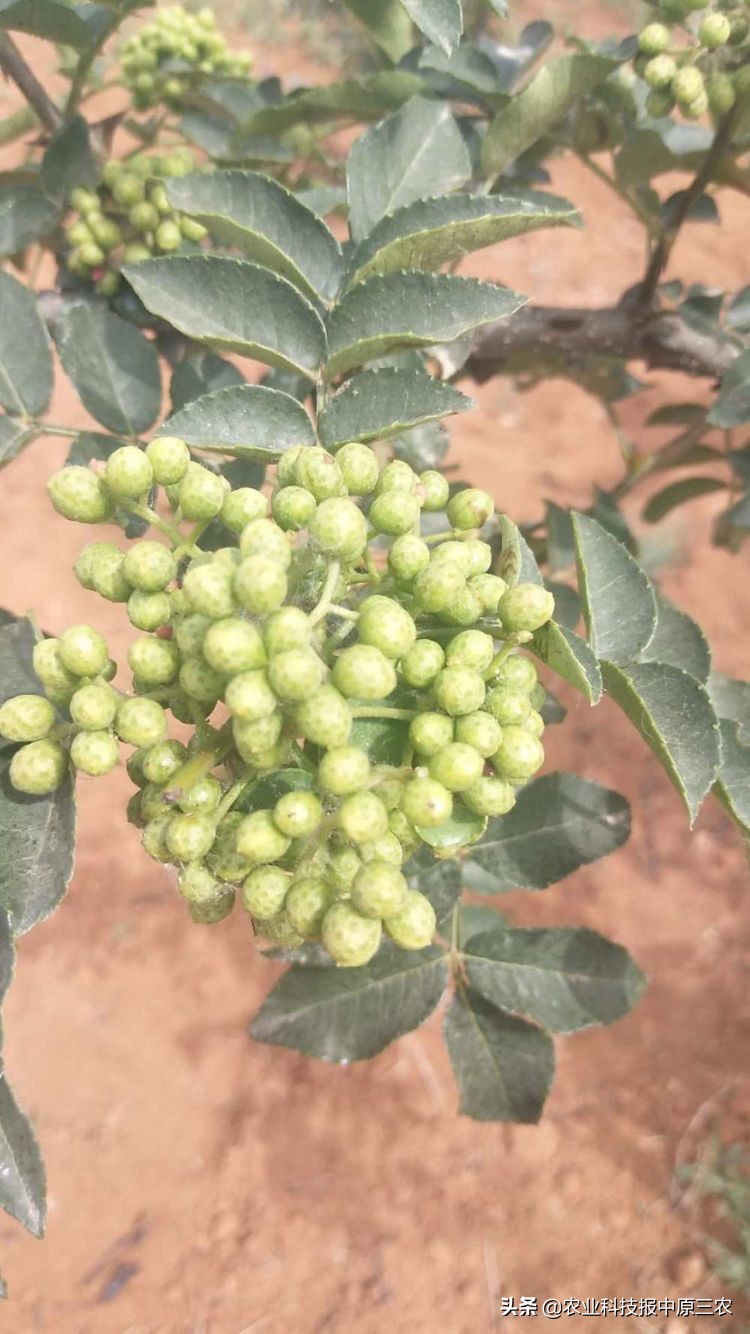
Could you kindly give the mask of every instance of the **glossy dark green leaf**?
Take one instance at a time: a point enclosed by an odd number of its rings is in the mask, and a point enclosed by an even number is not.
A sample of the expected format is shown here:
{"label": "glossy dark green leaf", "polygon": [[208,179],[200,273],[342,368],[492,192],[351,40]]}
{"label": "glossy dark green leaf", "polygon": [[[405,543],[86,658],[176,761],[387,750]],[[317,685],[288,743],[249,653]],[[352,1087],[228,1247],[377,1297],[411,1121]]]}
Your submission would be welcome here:
{"label": "glossy dark green leaf", "polygon": [[730,678],[714,670],[710,675],[707,685],[708,692],[714,709],[719,718],[736,722],[740,729],[740,740],[745,744],[750,745],[750,682]]}
{"label": "glossy dark green leaf", "polygon": [[424,79],[409,71],[401,68],[383,70],[356,80],[346,80],[295,90],[281,101],[254,111],[235,138],[235,151],[243,152],[249,139],[257,139],[259,133],[278,134],[298,124],[316,124],[330,122],[343,118],[364,122],[375,121],[404,105],[410,98],[424,90]]}
{"label": "glossy dark green leaf", "polygon": [[362,968],[321,969],[292,967],[270,993],[251,1025],[250,1034],[258,1041],[291,1048],[322,1059],[340,1062],[369,1059],[395,1039],[420,1026],[438,1004],[447,983],[448,969],[443,951],[432,947],[418,952],[385,950]]}
{"label": "glossy dark green leaf", "polygon": [[448,193],[466,183],[471,177],[471,164],[467,148],[449,106],[414,96],[403,108],[364,133],[356,142],[350,152],[347,165],[347,183],[351,232],[355,241],[361,241],[383,217],[417,200]]}
{"label": "glossy dark green leaf", "polygon": [[586,641],[562,624],[551,621],[536,631],[529,647],[534,654],[553,671],[581,692],[591,705],[599,703],[603,689],[600,669],[596,657]]}
{"label": "glossy dark green leaf", "polygon": [[4,466],[18,455],[40,432],[33,427],[29,426],[20,419],[15,417],[0,415],[0,467]]}
{"label": "glossy dark green leaf", "polygon": [[683,800],[692,825],[705,796],[716,778],[720,761],[718,724],[706,689],[686,671],[671,665],[651,662],[621,667],[609,662],[602,662],[602,670],[606,690],[623,710],[659,761]]}
{"label": "glossy dark green leaf", "polygon": [[56,336],[63,366],[87,411],[110,431],[127,435],[137,435],[152,425],[160,411],[162,390],[158,355],[154,344],[132,325],[105,308],[82,302],[67,309],[57,326]]}
{"label": "glossy dark green leaf", "polygon": [[40,1238],[44,1233],[46,1214],[46,1184],[44,1167],[36,1138],[28,1119],[17,1104],[4,1073],[0,1075],[0,1206],[15,1218],[35,1236]]}
{"label": "glossy dark green leaf", "polygon": [[374,41],[395,63],[410,49],[413,39],[411,22],[398,0],[343,0],[347,7],[360,21],[366,28]]}
{"label": "glossy dark green leaf", "polygon": [[210,347],[236,353],[313,378],[326,353],[325,329],[316,311],[289,281],[250,262],[224,256],[197,255],[153,260],[125,268],[124,273],[147,308],[185,334]]}
{"label": "glossy dark green leaf", "polygon": [[353,723],[350,738],[350,743],[365,751],[372,765],[401,765],[408,744],[409,726],[408,722],[398,719],[384,718],[356,718]]}
{"label": "glossy dark green leaf", "polygon": [[525,298],[509,289],[458,276],[415,272],[392,274],[374,278],[352,289],[331,312],[328,323],[329,357],[326,372],[329,379],[398,348],[425,347],[441,342],[448,342],[495,320],[508,317],[524,304]]}
{"label": "glossy dark green leaf", "polygon": [[457,261],[467,254],[519,235],[546,227],[578,224],[581,215],[567,201],[539,192],[520,192],[516,195],[473,196],[464,194],[421,200],[401,208],[383,218],[357,249],[352,260],[350,283],[354,284],[370,276],[405,269],[433,270]]}
{"label": "glossy dark green leaf", "polygon": [[742,353],[734,362],[724,376],[719,392],[708,414],[708,422],[713,425],[729,429],[742,424],[750,420],[750,350]]}
{"label": "glossy dark green leaf", "polygon": [[239,370],[229,361],[212,352],[202,350],[192,351],[177,364],[172,373],[170,384],[170,396],[173,413],[203,395],[224,388],[245,383],[244,378]]}
{"label": "glossy dark green leaf", "polygon": [[650,641],[656,626],[656,603],[654,593],[648,577],[623,545],[589,515],[573,514],[573,523],[577,549],[578,579],[584,615],[591,647],[598,658],[617,663],[627,663],[636,659]]}
{"label": "glossy dark green leaf", "polygon": [[259,809],[272,809],[279,799],[290,791],[311,790],[313,786],[312,776],[305,769],[289,767],[263,776],[247,788],[233,808],[240,811],[251,811]]}
{"label": "glossy dark green leaf", "polygon": [[707,641],[700,628],[692,618],[676,607],[657,591],[657,624],[655,632],[647,647],[642,652],[640,660],[667,663],[684,670],[704,684],[708,681],[711,670],[711,652]]}
{"label": "glossy dark green leaf", "polygon": [[581,867],[612,853],[626,842],[630,832],[630,811],[627,801],[618,793],[572,774],[553,773],[534,780],[518,793],[516,805],[507,815],[491,821],[483,838],[470,852],[464,866],[464,880],[467,887],[483,893],[505,892],[518,888],[544,889]]}
{"label": "glossy dark green leaf", "polygon": [[100,168],[93,150],[88,122],[78,113],[53,135],[42,159],[40,170],[40,184],[47,194],[61,202],[68,199],[72,190],[80,186],[89,188],[96,186],[100,176]]}
{"label": "glossy dark green leaf", "polygon": [[489,127],[482,149],[482,169],[487,176],[497,177],[564,118],[572,107],[591,92],[616,68],[617,62],[609,57],[584,53],[560,56],[543,66],[520,93],[515,96],[508,105],[500,110]]}
{"label": "glossy dark green leaf", "polygon": [[463,17],[461,0],[400,0],[418,29],[432,42],[447,54],[451,54],[459,44],[463,28]]}
{"label": "glossy dark green leaf", "polygon": [[505,915],[499,912],[495,907],[482,904],[461,904],[459,910],[459,948],[463,949],[468,943],[472,937],[488,931],[494,931],[504,927],[508,924]]}
{"label": "glossy dark green leaf", "polygon": [[81,432],[71,443],[66,459],[66,464],[78,466],[86,466],[94,460],[101,460],[106,461],[115,450],[121,446],[122,442],[118,437],[95,432]]}
{"label": "glossy dark green leaf", "polygon": [[445,1017],[444,1035],[460,1095],[459,1112],[476,1120],[533,1124],[539,1121],[554,1075],[554,1048],[551,1038],[539,1028],[517,1017],[506,1014],[473,990],[462,986],[452,1000]]}
{"label": "glossy dark green leaf", "polygon": [[332,450],[350,441],[367,441],[389,437],[422,423],[436,420],[449,414],[469,410],[473,405],[472,400],[450,386],[424,373],[393,369],[365,371],[351,378],[324,408],[319,417],[319,431],[322,444]]}
{"label": "glossy dark green leaf", "polygon": [[723,719],[720,724],[722,760],[718,776],[714,788],[715,794],[730,815],[746,832],[750,833],[750,746],[743,745],[739,738],[737,724]]}
{"label": "glossy dark green leaf", "polygon": [[470,985],[488,1001],[507,1011],[527,1016],[551,1032],[571,1032],[597,1024],[612,1024],[632,1009],[643,991],[645,979],[625,949],[593,931],[581,928],[551,928],[523,929],[510,927],[485,931],[473,937],[465,948],[464,965]]}
{"label": "glossy dark green leaf", "polygon": [[32,243],[48,235],[56,225],[59,215],[58,205],[34,185],[0,185],[0,257],[16,254]]}
{"label": "glossy dark green leaf", "polygon": [[435,910],[438,923],[444,922],[451,912],[460,897],[462,886],[461,872],[458,864],[454,859],[436,860],[428,848],[421,848],[417,854],[404,866],[404,873],[408,879],[410,887],[424,894],[430,901]]}
{"label": "glossy dark green leaf", "polygon": [[[78,48],[83,48],[89,45],[92,39],[92,34],[81,13],[72,5],[54,0],[0,0],[0,28],[23,32],[36,37]],[[88,6],[92,11],[95,6]]]}
{"label": "glossy dark green leaf", "polygon": [[711,477],[695,476],[682,479],[669,485],[651,497],[643,510],[643,518],[650,523],[658,522],[674,509],[692,500],[727,488],[727,482]]}
{"label": "glossy dark green leaf", "polygon": [[53,364],[47,332],[37,310],[35,297],[27,288],[7,273],[0,271],[0,307],[2,314],[0,325],[0,405],[12,413],[37,415],[45,411],[51,398],[53,379]]}
{"label": "glossy dark green leaf", "polygon": [[[416,58],[417,67],[425,73],[426,80],[433,91],[445,100],[474,103],[483,109],[495,109],[507,100],[500,90],[496,65],[487,52],[471,41],[463,41],[450,55],[433,44],[414,51],[406,60],[412,61]],[[469,144],[471,134],[476,131],[477,123],[462,119],[461,128]]]}
{"label": "glossy dark green leaf", "polygon": [[169,417],[162,427],[162,433],[176,434],[196,448],[216,450],[239,457],[269,461],[277,459],[286,450],[294,445],[315,445],[315,433],[310,418],[301,405],[291,396],[267,387],[248,384],[239,384],[216,390],[190,402]]}
{"label": "glossy dark green leaf", "polygon": [[234,170],[209,173],[204,172],[170,180],[166,185],[168,197],[175,208],[199,220],[208,228],[213,238],[226,245],[236,247],[257,263],[282,275],[307,294],[324,299],[334,295],[340,282],[342,263],[340,246],[324,222],[275,180],[255,172]]}

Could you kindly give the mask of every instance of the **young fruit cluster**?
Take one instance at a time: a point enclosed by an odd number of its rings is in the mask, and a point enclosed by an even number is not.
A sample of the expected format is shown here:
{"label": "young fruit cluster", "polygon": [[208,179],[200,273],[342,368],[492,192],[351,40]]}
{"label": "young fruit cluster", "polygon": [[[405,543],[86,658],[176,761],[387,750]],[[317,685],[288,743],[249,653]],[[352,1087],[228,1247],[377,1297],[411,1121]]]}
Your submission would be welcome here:
{"label": "young fruit cluster", "polygon": [[69,248],[68,267],[73,274],[95,279],[96,290],[105,296],[113,296],[119,287],[121,266],[178,250],[184,241],[198,242],[206,236],[206,230],[200,223],[173,210],[166,196],[164,179],[189,174],[195,167],[195,160],[190,148],[182,147],[166,155],[136,153],[125,159],[111,159],[103,168],[101,183],[96,191],[77,187],[71,193],[69,202],[72,210],[64,229]]}
{"label": "young fruit cluster", "polygon": [[186,94],[200,77],[245,77],[252,66],[252,58],[249,52],[232,53],[224,36],[217,29],[213,10],[208,6],[193,14],[189,13],[180,5],[159,8],[154,18],[128,39],[124,46],[121,65],[125,83],[130,90],[136,110],[145,110],[159,103],[179,109]]}
{"label": "young fruit cluster", "polygon": [[[657,117],[669,115],[676,105],[687,119],[697,119],[709,112],[718,117],[730,112],[738,97],[745,97],[749,91],[746,41],[750,32],[746,4],[741,0],[722,1],[715,7],[703,0],[657,0],[655,17],[639,32],[636,68],[650,88],[646,103],[648,114]],[[673,29],[676,24],[689,39],[686,43]]]}
{"label": "young fruit cluster", "polygon": [[[102,472],[68,465],[49,481],[53,508],[68,519],[94,524],[108,519],[116,505],[150,518],[162,540],[138,540],[125,552],[106,540],[85,546],[74,567],[81,585],[123,605],[138,634],[127,651],[133,691],[124,695],[112,683],[114,668],[101,634],[84,624],[37,644],[33,663],[46,695],[11,698],[0,710],[0,736],[21,744],[10,764],[10,781],[23,792],[45,794],[62,782],[68,767],[95,776],[115,767],[120,741],[135,748],[126,765],[138,788],[128,808],[151,857],[178,866],[180,888],[196,921],[216,922],[230,910],[237,889],[260,934],[283,944],[320,940],[338,965],[367,963],[385,934],[400,947],[419,950],[431,941],[437,922],[429,899],[409,887],[401,867],[424,844],[446,857],[482,836],[488,817],[503,815],[514,806],[515,793],[543,764],[541,705],[545,697],[532,661],[518,650],[553,614],[553,597],[539,584],[508,585],[492,571],[493,549],[479,534],[495,513],[491,495],[473,487],[451,495],[443,475],[392,461],[381,467],[374,450],[360,443],[345,444],[335,456],[318,447],[295,447],[281,456],[271,497],[251,487],[232,489],[223,477],[193,458],[182,439],[158,436],[144,450],[128,444],[113,452]],[[225,533],[225,545],[207,552],[197,544],[208,524]],[[448,529],[423,538],[421,517],[444,511]],[[168,736],[167,713],[193,730],[187,743]],[[170,517],[147,506],[158,487],[163,487]]]}

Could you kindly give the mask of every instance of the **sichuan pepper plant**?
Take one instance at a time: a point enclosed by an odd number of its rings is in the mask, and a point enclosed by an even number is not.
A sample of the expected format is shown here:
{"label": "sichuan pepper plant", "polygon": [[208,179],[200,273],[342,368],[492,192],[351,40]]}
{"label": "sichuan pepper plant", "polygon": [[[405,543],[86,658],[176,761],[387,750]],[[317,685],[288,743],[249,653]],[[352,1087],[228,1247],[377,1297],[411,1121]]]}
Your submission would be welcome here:
{"label": "sichuan pepper plant", "polygon": [[[72,870],[75,780],[126,764],[134,788],[126,811],[166,888],[200,926],[243,911],[262,951],[289,965],[251,1025],[253,1037],[335,1062],[370,1058],[445,1003],[445,1036],[465,1114],[484,1121],[536,1121],[554,1074],[554,1035],[617,1020],[638,1000],[644,977],[622,947],[586,929],[511,927],[494,907],[513,888],[542,889],[623,845],[631,823],[625,799],[580,775],[540,772],[545,726],[565,718],[554,687],[560,679],[595,706],[605,692],[622,709],[670,777],[692,821],[711,792],[745,833],[750,829],[750,686],[715,674],[703,632],[651,584],[618,501],[657,473],[688,469],[647,501],[647,522],[710,489],[729,493],[715,539],[736,551],[747,531],[748,448],[741,429],[750,416],[747,296],[663,281],[682,226],[717,219],[720,190],[748,191],[750,116],[746,7],[662,0],[637,37],[594,47],[579,33],[557,52],[546,22],[516,32],[498,0],[462,39],[460,0],[348,0],[373,42],[372,62],[360,79],[286,92],[275,78],[253,81],[207,12],[167,8],[129,35],[108,70],[105,44],[133,8],[18,2],[0,11],[0,65],[28,101],[2,133],[22,140],[19,166],[1,179],[0,459],[7,463],[46,434],[71,438],[68,463],[47,482],[51,505],[69,521],[101,529],[82,542],[72,577],[93,595],[88,623],[39,628],[32,615],[3,614],[0,725],[0,974],[3,992],[12,975],[14,939],[58,907]],[[576,514],[552,501],[521,529],[489,493],[445,476],[446,416],[470,410],[469,381],[507,373],[524,389],[549,376],[570,376],[604,401],[623,449],[622,483]],[[644,277],[613,309],[560,311],[455,272],[465,254],[527,232],[582,224],[574,204],[547,192],[549,160],[573,152],[644,224]],[[33,1133],[2,1075],[0,1203],[38,1236],[44,1230],[44,1170]],[[652,423],[680,428],[658,452],[624,436],[616,404],[639,389],[632,361],[707,378],[716,393],[662,409]],[[58,43],[69,95],[53,101],[9,34],[16,28]],[[80,432],[47,417],[53,386],[52,348],[97,429]],[[134,632],[125,663],[114,663],[97,625],[97,596],[120,605]],[[102,120],[84,115],[96,91],[115,82],[123,106]],[[54,287],[35,292],[33,276],[45,248],[57,260]],[[658,177],[682,171],[686,188],[663,199]],[[336,130],[358,127],[345,157]],[[252,383],[247,359],[269,368]]]}

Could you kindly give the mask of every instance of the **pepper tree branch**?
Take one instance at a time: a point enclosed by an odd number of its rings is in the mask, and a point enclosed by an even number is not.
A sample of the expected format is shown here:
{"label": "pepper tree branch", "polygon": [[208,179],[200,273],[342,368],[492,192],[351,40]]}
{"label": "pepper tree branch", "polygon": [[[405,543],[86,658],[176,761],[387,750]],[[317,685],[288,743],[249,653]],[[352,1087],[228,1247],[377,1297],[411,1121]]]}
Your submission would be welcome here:
{"label": "pepper tree branch", "polygon": [[61,113],[33,72],[13,40],[6,32],[0,35],[0,67],[7,77],[15,83],[37,115],[42,125],[51,132],[55,131],[63,121]]}

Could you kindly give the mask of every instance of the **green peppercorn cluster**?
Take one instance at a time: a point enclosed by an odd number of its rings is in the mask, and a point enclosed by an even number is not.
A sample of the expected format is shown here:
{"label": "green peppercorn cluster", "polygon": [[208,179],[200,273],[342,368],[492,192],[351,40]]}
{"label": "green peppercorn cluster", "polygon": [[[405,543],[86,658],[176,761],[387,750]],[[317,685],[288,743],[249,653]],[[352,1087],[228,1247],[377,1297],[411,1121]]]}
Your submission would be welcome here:
{"label": "green peppercorn cluster", "polygon": [[658,117],[668,115],[676,106],[687,119],[699,119],[710,111],[717,118],[731,110],[738,98],[746,99],[750,93],[750,71],[747,41],[750,30],[747,0],[720,0],[715,6],[705,0],[656,0],[654,18],[639,32],[636,68],[650,88],[646,103],[648,114]]}
{"label": "green peppercorn cluster", "polygon": [[160,8],[153,19],[131,36],[124,45],[121,64],[125,82],[131,92],[135,110],[144,110],[161,103],[180,109],[186,94],[199,77],[241,77],[247,75],[252,65],[252,58],[249,52],[232,53],[223,34],[217,30],[214,11],[207,6],[195,14],[188,13],[181,5]]}
{"label": "green peppercorn cluster", "polygon": [[202,224],[173,210],[167,198],[164,182],[166,178],[186,175],[195,169],[195,159],[189,147],[182,147],[166,155],[136,153],[125,159],[112,159],[105,164],[100,185],[95,191],[76,186],[71,193],[69,203],[71,211],[64,227],[65,237],[69,247],[67,263],[70,271],[79,276],[94,278],[97,292],[112,297],[119,288],[121,265],[176,251],[184,241],[198,242],[208,234]]}
{"label": "green peppercorn cluster", "polygon": [[[472,487],[451,495],[443,475],[395,460],[384,465],[364,443],[345,444],[335,456],[318,447],[297,447],[282,455],[271,496],[250,487],[231,488],[223,476],[193,458],[182,439],[162,436],[143,449],[127,444],[111,454],[103,471],[66,466],[48,483],[52,505],[65,518],[91,524],[108,520],[116,506],[150,517],[157,537],[135,541],[126,552],[107,540],[85,546],[74,566],[79,583],[108,600],[122,603],[137,634],[127,653],[133,689],[120,692],[104,638],[89,625],[75,626],[35,647],[34,666],[46,696],[16,696],[0,708],[0,735],[20,745],[10,764],[10,781],[24,793],[47,794],[62,782],[69,767],[89,775],[105,774],[117,764],[121,742],[134,748],[126,766],[137,787],[128,809],[151,857],[178,867],[180,888],[196,921],[216,922],[231,909],[237,889],[259,932],[274,942],[321,941],[338,965],[367,963],[385,934],[400,947],[419,950],[431,942],[437,922],[430,901],[407,884],[402,865],[425,843],[450,856],[482,835],[487,819],[510,811],[516,792],[543,764],[541,704],[546,696],[531,658],[519,650],[553,614],[553,596],[537,583],[510,587],[492,570],[493,552],[481,533],[495,513],[491,495]],[[379,763],[363,733],[382,719],[398,750]],[[197,544],[207,525],[223,525],[226,544],[207,552]],[[424,537],[422,516],[440,513],[449,526]],[[187,744],[169,735],[169,715],[193,729]],[[161,510],[147,507],[155,488],[164,488]]]}

